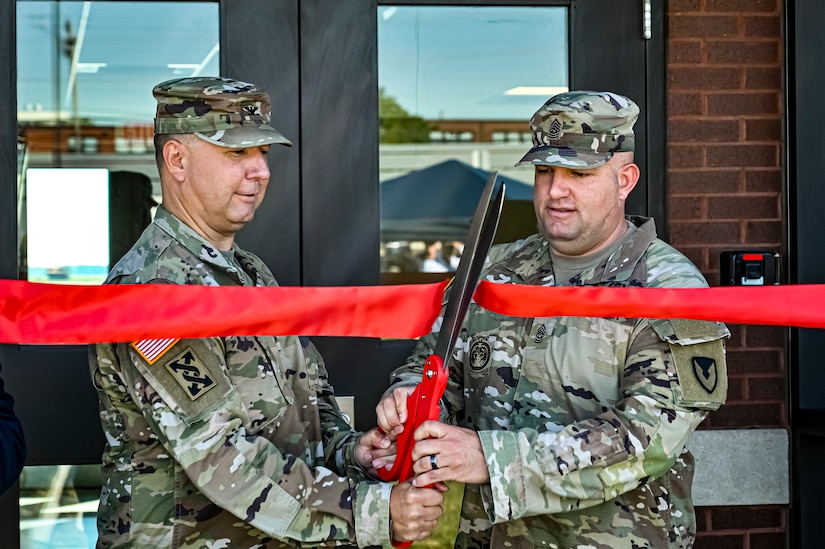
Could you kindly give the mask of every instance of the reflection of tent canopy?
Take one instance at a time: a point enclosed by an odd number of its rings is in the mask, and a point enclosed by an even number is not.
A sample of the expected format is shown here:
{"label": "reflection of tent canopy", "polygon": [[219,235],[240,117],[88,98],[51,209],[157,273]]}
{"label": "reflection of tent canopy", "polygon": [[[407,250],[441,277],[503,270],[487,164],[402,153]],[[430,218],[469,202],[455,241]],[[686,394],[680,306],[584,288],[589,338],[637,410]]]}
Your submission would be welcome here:
{"label": "reflection of tent canopy", "polygon": [[[466,164],[456,160],[448,160],[380,183],[381,217],[381,237],[382,241],[403,240],[462,240],[466,237],[470,222],[490,172]],[[532,201],[533,186],[499,174],[498,179],[506,184],[505,201],[505,212],[501,218],[504,225],[509,201]],[[534,218],[527,221],[535,228]]]}

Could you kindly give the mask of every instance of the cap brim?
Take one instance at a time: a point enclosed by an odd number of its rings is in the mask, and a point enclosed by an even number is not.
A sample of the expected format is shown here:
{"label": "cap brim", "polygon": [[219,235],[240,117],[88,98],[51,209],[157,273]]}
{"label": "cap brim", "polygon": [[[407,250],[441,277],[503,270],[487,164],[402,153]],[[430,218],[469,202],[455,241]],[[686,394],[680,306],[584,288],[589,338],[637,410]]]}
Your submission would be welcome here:
{"label": "cap brim", "polygon": [[256,125],[252,124],[244,125],[225,130],[220,130],[209,132],[194,132],[194,135],[206,141],[219,146],[229,148],[245,148],[257,146],[276,144],[281,144],[287,146],[292,146],[292,142],[282,135],[278,130],[267,124]]}
{"label": "cap brim", "polygon": [[522,159],[514,165],[516,166],[529,165],[545,165],[573,169],[588,169],[600,167],[608,162],[614,154],[613,152],[604,153],[604,152],[597,153],[590,151],[569,148],[549,147],[533,147]]}

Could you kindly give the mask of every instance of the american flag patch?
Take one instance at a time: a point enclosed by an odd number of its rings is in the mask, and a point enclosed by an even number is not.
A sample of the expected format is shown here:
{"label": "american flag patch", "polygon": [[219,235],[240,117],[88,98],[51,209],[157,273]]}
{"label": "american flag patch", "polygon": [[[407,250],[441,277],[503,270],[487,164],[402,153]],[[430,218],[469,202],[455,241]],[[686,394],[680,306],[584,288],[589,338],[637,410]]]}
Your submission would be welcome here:
{"label": "american flag patch", "polygon": [[134,342],[130,345],[138,352],[138,354],[151,365],[167,352],[180,338],[167,338],[165,339],[147,339]]}

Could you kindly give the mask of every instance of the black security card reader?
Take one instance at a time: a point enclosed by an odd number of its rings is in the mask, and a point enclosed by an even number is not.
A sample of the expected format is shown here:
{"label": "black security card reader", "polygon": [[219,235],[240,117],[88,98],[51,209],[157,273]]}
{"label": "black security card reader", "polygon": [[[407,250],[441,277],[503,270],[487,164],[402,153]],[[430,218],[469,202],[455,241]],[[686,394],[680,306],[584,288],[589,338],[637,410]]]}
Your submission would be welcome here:
{"label": "black security card reader", "polygon": [[779,284],[779,253],[767,251],[722,251],[720,257],[720,285],[725,286],[775,285]]}

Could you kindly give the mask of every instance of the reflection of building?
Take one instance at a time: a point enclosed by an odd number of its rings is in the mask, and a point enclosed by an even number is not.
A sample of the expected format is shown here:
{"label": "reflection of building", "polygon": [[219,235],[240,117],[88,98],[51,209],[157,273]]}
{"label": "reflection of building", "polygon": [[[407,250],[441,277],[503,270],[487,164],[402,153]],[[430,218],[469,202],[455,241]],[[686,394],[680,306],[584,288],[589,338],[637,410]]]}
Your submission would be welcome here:
{"label": "reflection of building", "polygon": [[428,122],[433,129],[430,134],[432,141],[506,143],[530,143],[531,137],[529,126],[524,120],[433,120]]}
{"label": "reflection of building", "polygon": [[[530,146],[530,134],[526,121],[488,120],[435,120],[427,122],[433,127],[431,134],[432,142],[421,144],[380,144],[380,181],[452,158],[486,170],[495,170],[502,174],[532,184],[533,175],[531,170],[514,168],[514,163]],[[122,126],[106,126],[80,125],[77,129],[62,118],[62,125],[49,124],[49,117],[40,117],[34,122],[21,117],[20,134],[26,141],[31,158],[30,167],[46,167],[52,165],[52,155],[58,153],[66,155],[62,160],[65,167],[90,167],[97,166],[142,172],[152,179],[156,196],[160,193],[154,160],[153,127],[150,122],[139,122]],[[76,144],[78,131],[80,136],[80,146]],[[107,155],[98,159],[93,155]]]}
{"label": "reflection of building", "polygon": [[21,123],[20,134],[26,141],[29,153],[50,153],[57,152],[64,153],[73,152],[93,154],[104,153],[144,153],[153,151],[153,127],[151,123],[142,122],[121,126],[102,126],[82,125],[77,128],[67,125],[32,125]]}
{"label": "reflection of building", "polygon": [[[153,127],[151,123],[141,122],[119,126],[102,126],[83,124],[77,127],[68,124],[62,119],[63,124],[54,124],[54,120],[47,117],[40,117],[28,121],[22,112],[20,118],[20,132],[29,145],[30,152],[79,152],[83,153],[140,152],[152,151]],[[530,143],[529,127],[524,120],[440,120],[426,121],[432,128],[430,135],[433,142],[517,143]],[[78,132],[81,141],[79,149],[76,143]]]}

